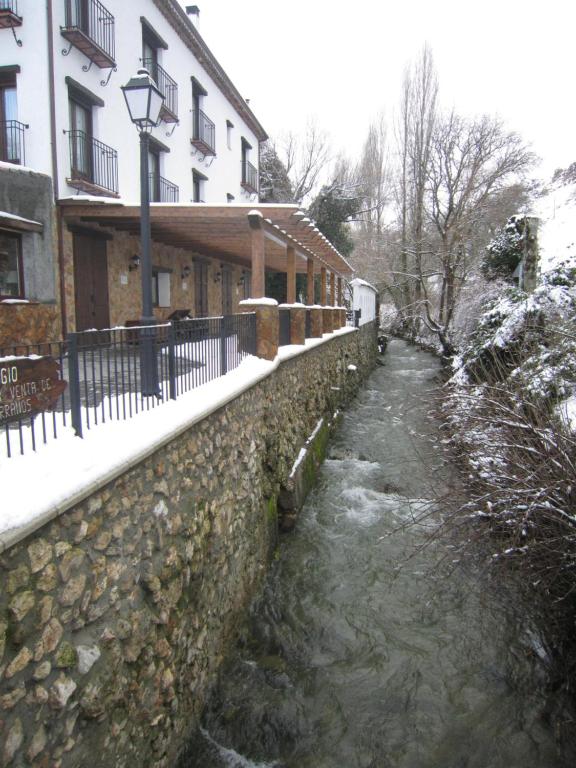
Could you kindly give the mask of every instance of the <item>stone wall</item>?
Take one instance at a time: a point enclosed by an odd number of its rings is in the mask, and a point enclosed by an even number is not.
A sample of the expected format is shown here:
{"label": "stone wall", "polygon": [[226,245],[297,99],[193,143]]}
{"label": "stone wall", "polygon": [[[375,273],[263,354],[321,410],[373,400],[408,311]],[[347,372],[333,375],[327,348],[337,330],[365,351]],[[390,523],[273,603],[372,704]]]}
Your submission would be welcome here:
{"label": "stone wall", "polygon": [[283,362],[275,372],[136,466],[0,555],[3,588],[0,597],[0,765],[42,768],[172,766],[201,709],[210,683],[226,654],[237,625],[263,578],[277,535],[277,499],[299,451],[319,420],[353,396],[376,356],[375,329],[365,326],[362,330],[326,339],[323,343]]}
{"label": "stone wall", "polygon": [[[0,347],[8,347],[14,344],[35,344],[48,341],[55,341],[61,338],[61,322],[57,286],[58,278],[57,245],[52,183],[49,176],[3,163],[0,168],[0,210],[41,224],[42,232],[20,230],[23,274],[24,297],[29,304],[0,303]],[[10,230],[10,224],[8,220],[3,228]]]}
{"label": "stone wall", "polygon": [[[140,236],[101,227],[95,230],[95,235],[105,233],[113,236],[106,243],[108,270],[108,281],[110,320],[111,327],[122,325],[128,320],[138,319],[142,316],[141,299],[141,274],[139,269],[129,271],[130,258],[140,252]],[[152,241],[152,266],[170,271],[171,302],[169,307],[158,307],[153,310],[158,320],[163,321],[176,309],[188,309],[195,315],[195,288],[193,262],[195,255],[189,251]],[[66,308],[68,331],[76,328],[74,275],[73,234],[64,226],[63,242]],[[206,259],[208,266],[208,311],[211,316],[222,315],[222,286],[220,260]],[[239,284],[242,276],[242,268],[236,265],[229,265],[232,275],[232,311],[237,312],[240,301],[243,297],[243,287]],[[183,270],[186,266],[191,270],[189,275],[182,279]],[[85,233],[89,235],[89,230],[84,228]]]}

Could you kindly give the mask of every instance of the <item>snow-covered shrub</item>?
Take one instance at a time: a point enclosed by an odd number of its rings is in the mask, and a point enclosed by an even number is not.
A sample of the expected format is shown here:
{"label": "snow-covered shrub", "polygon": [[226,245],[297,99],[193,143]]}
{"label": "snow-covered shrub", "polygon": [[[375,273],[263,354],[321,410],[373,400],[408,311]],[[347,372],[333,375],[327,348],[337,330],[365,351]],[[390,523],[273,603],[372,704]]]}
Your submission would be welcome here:
{"label": "snow-covered shrub", "polygon": [[525,231],[526,227],[526,216],[512,216],[507,221],[504,227],[500,228],[487,247],[485,256],[482,265],[482,271],[485,277],[490,280],[499,278],[510,279],[523,256]]}

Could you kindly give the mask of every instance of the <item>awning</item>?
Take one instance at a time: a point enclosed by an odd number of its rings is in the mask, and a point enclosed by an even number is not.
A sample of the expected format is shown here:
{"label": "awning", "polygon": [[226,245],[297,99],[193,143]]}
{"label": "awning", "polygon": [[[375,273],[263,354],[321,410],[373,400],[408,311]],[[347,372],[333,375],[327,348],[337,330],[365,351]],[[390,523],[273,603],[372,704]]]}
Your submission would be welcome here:
{"label": "awning", "polygon": [[18,232],[29,232],[42,233],[44,228],[43,223],[21,217],[8,212],[0,211],[0,229],[8,230]]}
{"label": "awning", "polygon": [[[275,271],[286,271],[286,251],[289,246],[293,247],[296,255],[296,272],[306,272],[308,259],[313,258],[316,273],[325,268],[341,277],[351,277],[353,268],[297,206],[269,204],[240,204],[216,205],[196,203],[169,204],[165,203],[152,203],[150,207],[151,229],[153,241],[189,250],[193,253],[238,264],[250,269],[252,257],[252,236],[248,215],[261,214],[265,240],[265,268]],[[124,204],[116,201],[78,200],[71,198],[59,201],[65,220],[103,226],[139,235],[140,206],[136,204]]]}

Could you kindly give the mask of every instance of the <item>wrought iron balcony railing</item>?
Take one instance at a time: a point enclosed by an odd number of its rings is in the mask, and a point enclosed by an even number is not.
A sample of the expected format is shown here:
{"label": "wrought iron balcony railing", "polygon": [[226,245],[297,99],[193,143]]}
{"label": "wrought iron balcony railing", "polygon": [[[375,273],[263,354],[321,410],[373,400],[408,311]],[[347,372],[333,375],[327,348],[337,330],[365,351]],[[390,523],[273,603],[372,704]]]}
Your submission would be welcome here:
{"label": "wrought iron balcony railing", "polygon": [[205,155],[215,155],[215,124],[200,110],[193,110],[193,134],[191,142],[196,147]]}
{"label": "wrought iron balcony railing", "polygon": [[[65,26],[61,28],[61,33],[69,42],[80,50],[93,62],[101,68],[111,68],[115,66],[115,23],[114,16],[97,0],[65,0]],[[66,56],[70,49],[63,51]]]}
{"label": "wrought iron balcony railing", "polygon": [[258,171],[248,160],[242,160],[242,169],[241,186],[248,191],[252,193],[258,193]]}
{"label": "wrought iron balcony railing", "polygon": [[25,147],[24,132],[28,125],[15,120],[0,121],[0,161],[21,165],[25,165]]}
{"label": "wrought iron balcony railing", "polygon": [[0,0],[0,28],[13,28],[22,24],[22,18],[19,13],[18,6],[18,0]]}
{"label": "wrought iron balcony railing", "polygon": [[114,195],[118,195],[118,156],[117,151],[82,131],[69,131],[71,176],[68,182],[72,186],[84,191],[91,192],[102,190],[109,192]]}
{"label": "wrought iron balcony railing", "polygon": [[142,60],[143,66],[154,80],[164,96],[164,101],[161,113],[161,118],[166,122],[178,122],[178,85],[159,64],[152,59],[146,58]]}
{"label": "wrought iron balcony railing", "polygon": [[150,202],[160,202],[175,203],[179,202],[179,187],[166,179],[156,174],[152,173],[149,176],[149,190]]}

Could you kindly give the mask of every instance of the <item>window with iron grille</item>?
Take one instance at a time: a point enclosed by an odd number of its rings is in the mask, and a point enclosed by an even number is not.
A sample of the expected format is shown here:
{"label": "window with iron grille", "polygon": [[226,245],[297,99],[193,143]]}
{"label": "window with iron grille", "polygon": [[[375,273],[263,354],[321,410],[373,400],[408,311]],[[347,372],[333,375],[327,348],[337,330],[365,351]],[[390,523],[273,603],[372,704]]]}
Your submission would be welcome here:
{"label": "window with iron grille", "polygon": [[0,299],[13,298],[24,298],[22,258],[22,244],[21,235],[1,230],[0,231]]}

